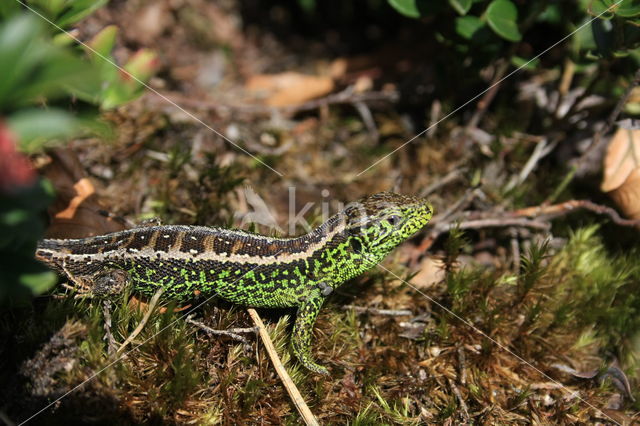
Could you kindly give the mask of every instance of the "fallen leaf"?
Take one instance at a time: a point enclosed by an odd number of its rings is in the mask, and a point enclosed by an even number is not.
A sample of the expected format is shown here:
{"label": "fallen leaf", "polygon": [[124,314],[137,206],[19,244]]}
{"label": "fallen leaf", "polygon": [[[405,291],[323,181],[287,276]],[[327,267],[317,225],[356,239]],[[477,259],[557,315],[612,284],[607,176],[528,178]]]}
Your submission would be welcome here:
{"label": "fallen leaf", "polygon": [[419,268],[419,272],[411,278],[409,282],[420,289],[428,288],[444,280],[446,272],[444,263],[442,260],[431,258],[426,258],[421,261]]}
{"label": "fallen leaf", "polygon": [[302,74],[294,72],[285,72],[280,74],[260,75],[255,75],[249,78],[245,86],[247,90],[260,93],[263,96],[265,96],[264,103],[273,106],[286,106],[299,104],[328,94],[334,89],[334,83],[332,78],[323,76],[315,76]]}
{"label": "fallen leaf", "polygon": [[601,189],[609,194],[617,205],[628,218],[640,219],[640,130],[619,128],[610,141],[604,163],[604,176]]}
{"label": "fallen leaf", "polygon": [[133,38],[145,45],[152,43],[156,39],[168,28],[172,26],[174,22],[171,12],[167,4],[163,2],[151,3],[137,11],[135,15],[135,30],[131,31]]}
{"label": "fallen leaf", "polygon": [[125,229],[124,225],[105,214],[106,208],[99,201],[93,185],[87,176],[77,157],[72,151],[64,149],[57,149],[50,152],[51,161],[41,169],[42,174],[52,182],[56,192],[56,199],[49,209],[51,222],[46,234],[48,238],[79,238],[119,231]]}
{"label": "fallen leaf", "polygon": [[424,331],[428,325],[421,322],[414,323],[408,322],[402,322],[398,325],[403,328],[403,332],[398,335],[401,337],[406,338],[412,340],[418,340],[424,337]]}
{"label": "fallen leaf", "polygon": [[607,378],[611,378],[611,383],[618,389],[626,394],[631,401],[635,401],[632,392],[630,383],[624,371],[618,366],[617,362],[613,361],[606,369],[602,370],[598,369],[585,371],[578,371],[564,364],[553,364],[552,367],[576,377],[586,379],[594,379],[600,384]]}
{"label": "fallen leaf", "polygon": [[625,183],[615,190],[610,192],[610,195],[626,216],[632,219],[640,219],[640,169],[635,169],[630,173],[625,182]]}

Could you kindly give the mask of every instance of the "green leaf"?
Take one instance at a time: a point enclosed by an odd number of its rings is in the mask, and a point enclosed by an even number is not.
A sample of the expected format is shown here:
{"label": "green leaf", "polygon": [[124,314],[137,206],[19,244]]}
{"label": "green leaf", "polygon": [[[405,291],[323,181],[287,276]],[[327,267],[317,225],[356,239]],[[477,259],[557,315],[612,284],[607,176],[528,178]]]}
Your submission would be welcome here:
{"label": "green leaf", "polygon": [[[110,25],[104,28],[89,41],[88,45],[93,50],[87,49],[87,52],[92,59],[97,60],[103,60],[102,57],[111,58],[111,52],[115,44],[118,28],[114,25]],[[110,66],[114,65],[109,64]]]}
{"label": "green leaf", "polygon": [[592,0],[588,7],[588,12],[594,16],[598,16],[601,19],[610,19],[614,16],[613,9],[609,10],[610,6],[606,4],[604,0]]}
{"label": "green leaf", "polygon": [[20,10],[20,4],[16,1],[2,1],[4,2],[0,2],[0,17],[5,18],[5,19],[13,15],[18,13]]}
{"label": "green leaf", "polygon": [[47,291],[53,287],[57,282],[57,275],[52,271],[42,271],[44,272],[30,273],[25,273],[20,276],[20,284],[28,288],[34,296],[41,294]]}
{"label": "green leaf", "polygon": [[473,3],[473,0],[449,0],[450,5],[461,15],[466,15],[470,9]]}
{"label": "green leaf", "polygon": [[461,36],[466,39],[471,40],[476,33],[481,29],[485,27],[485,23],[479,18],[475,16],[464,16],[456,18],[455,23],[455,28],[457,33]]}
{"label": "green leaf", "polygon": [[41,29],[40,23],[33,15],[20,15],[0,26],[0,110],[10,110],[37,102],[41,103],[45,98],[48,102],[74,92],[75,87],[82,88],[92,87],[98,91],[100,87],[100,81],[94,66],[80,55],[76,50],[53,45],[52,40],[45,35]]}
{"label": "green leaf", "polygon": [[81,20],[106,4],[109,0],[30,0],[29,4],[40,11],[49,19],[59,26],[63,28],[67,27]]}
{"label": "green leaf", "polygon": [[598,55],[607,56],[611,55],[614,44],[613,21],[603,20],[594,20],[591,24],[592,35],[596,45]]}
{"label": "green leaf", "polygon": [[43,49],[39,49],[34,46],[42,31],[42,27],[34,16],[22,15],[12,19],[0,26],[0,76],[0,108],[7,97],[19,87],[18,80],[23,79],[31,67],[39,61],[45,53]]}
{"label": "green leaf", "polygon": [[413,18],[418,18],[427,14],[429,10],[427,6],[429,2],[426,0],[388,0],[389,4],[394,8],[400,13],[406,16]]}
{"label": "green leaf", "polygon": [[486,11],[486,18],[489,25],[496,34],[505,39],[511,41],[516,42],[521,40],[522,36],[518,28],[517,22],[518,12],[514,4],[509,0],[493,0],[488,7]]}
{"label": "green leaf", "polygon": [[57,21],[57,24],[62,27],[69,26],[79,21],[97,10],[107,4],[108,0],[74,0],[72,4],[71,8],[60,16]]}
{"label": "green leaf", "polygon": [[638,16],[640,16],[640,1],[636,0],[623,0],[618,4],[619,0],[597,0],[592,3],[592,13],[597,14],[604,12],[605,10],[609,10],[609,13],[622,17],[627,18]]}
{"label": "green leaf", "polygon": [[156,71],[158,64],[158,58],[155,52],[145,49],[141,49],[125,64],[124,68],[129,73],[119,73],[113,74],[110,83],[103,93],[101,105],[103,109],[108,109],[113,108],[130,101],[139,96],[142,92],[146,83]]}
{"label": "green leaf", "polygon": [[516,67],[528,70],[535,70],[540,64],[539,58],[531,59],[531,60],[517,56],[513,56],[511,59],[511,63]]}
{"label": "green leaf", "polygon": [[619,16],[627,18],[632,17],[640,16],[640,1],[636,0],[624,0],[615,8],[615,14]]}
{"label": "green leaf", "polygon": [[72,114],[63,110],[51,109],[46,110],[34,109],[29,109],[18,112],[9,117],[8,122],[9,128],[17,135],[19,142],[19,149],[23,152],[30,153],[35,152],[41,149],[53,139],[66,139],[78,134],[82,131],[82,121],[77,118]]}
{"label": "green leaf", "polygon": [[562,23],[564,18],[563,19],[563,14],[561,8],[559,4],[549,4],[540,14],[536,20],[540,22],[545,22],[554,25],[558,25]]}
{"label": "green leaf", "polygon": [[109,0],[28,0],[27,2],[31,8],[36,10],[56,25],[63,28],[69,27],[97,10],[106,4]]}

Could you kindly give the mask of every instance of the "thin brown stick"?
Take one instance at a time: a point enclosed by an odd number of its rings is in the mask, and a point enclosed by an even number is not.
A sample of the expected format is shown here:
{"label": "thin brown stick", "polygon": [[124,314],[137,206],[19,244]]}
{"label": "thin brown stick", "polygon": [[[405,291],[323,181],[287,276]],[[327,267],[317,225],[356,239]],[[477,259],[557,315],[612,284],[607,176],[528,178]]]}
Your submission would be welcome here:
{"label": "thin brown stick", "polygon": [[463,174],[466,173],[467,169],[466,167],[462,167],[453,170],[443,177],[430,185],[421,191],[419,195],[421,197],[426,197],[440,188],[463,177]]}
{"label": "thin brown stick", "polygon": [[[509,68],[511,53],[498,66],[495,74],[491,82],[490,88],[477,103],[476,110],[474,114],[467,125],[467,129],[472,129],[477,127],[500,88],[500,83]],[[511,51],[513,51],[512,47]]]}
{"label": "thin brown stick", "polygon": [[208,100],[193,99],[176,94],[166,94],[165,96],[178,104],[193,108],[209,111],[213,111],[223,113],[241,113],[253,115],[272,114],[275,110],[285,115],[317,109],[330,105],[339,104],[350,104],[384,102],[397,102],[399,98],[399,93],[395,91],[373,91],[357,93],[349,88],[340,92],[328,95],[328,96],[295,105],[279,107],[260,105],[248,105],[250,104],[236,105],[222,104]]}
{"label": "thin brown stick", "polygon": [[307,405],[299,391],[290,377],[281,361],[271,340],[264,324],[256,311],[249,307],[247,310],[258,329],[260,336],[279,377],[282,381],[296,408],[303,419],[306,425],[318,426],[319,424],[315,417]]}
{"label": "thin brown stick", "polygon": [[109,355],[113,354],[116,350],[117,344],[113,335],[111,331],[112,322],[111,313],[111,301],[107,300],[103,300],[103,309],[104,325],[105,335],[104,340],[107,340],[107,352]]}
{"label": "thin brown stick", "polygon": [[465,191],[465,193],[445,211],[434,216],[433,221],[435,223],[442,223],[453,217],[455,213],[462,211],[466,208],[473,202],[475,198],[482,194],[480,188],[470,188]]}
{"label": "thin brown stick", "polygon": [[244,328],[236,328],[225,330],[220,330],[211,328],[207,326],[203,323],[192,319],[191,315],[187,317],[186,322],[194,325],[205,331],[207,333],[211,335],[222,335],[230,337],[235,340],[237,340],[247,345],[249,344],[248,340],[238,333],[254,333],[258,331],[258,327]]}
{"label": "thin brown stick", "polygon": [[510,217],[507,215],[500,215],[502,216],[484,218],[475,220],[468,220],[455,223],[455,222],[444,222],[437,223],[434,227],[434,231],[439,234],[449,231],[455,227],[459,227],[461,229],[477,229],[497,227],[509,227],[513,226],[518,227],[530,228],[542,230],[547,230],[552,226],[547,222],[533,220],[521,217]]}
{"label": "thin brown stick", "polygon": [[462,411],[462,416],[465,420],[465,424],[470,424],[470,418],[468,408],[462,395],[459,389],[451,379],[447,377],[447,380],[451,389],[457,398],[459,402],[459,406]]}
{"label": "thin brown stick", "polygon": [[163,292],[163,288],[161,286],[155,293],[150,301],[147,311],[142,319],[136,328],[127,338],[114,354],[116,356],[118,356],[138,335],[143,329],[146,324],[149,320],[158,302],[160,297]]}
{"label": "thin brown stick", "polygon": [[0,411],[0,421],[4,422],[7,426],[12,426],[17,425],[2,411]]}
{"label": "thin brown stick", "polygon": [[412,311],[408,310],[402,310],[380,309],[367,307],[363,307],[351,305],[346,305],[341,308],[346,311],[352,310],[358,313],[367,313],[375,315],[388,316],[411,316],[413,315]]}
{"label": "thin brown stick", "polygon": [[[440,221],[434,220],[432,229],[418,247],[419,252],[427,251],[438,237],[456,227],[463,229],[479,229],[497,227],[508,227],[527,228],[548,231],[551,227],[550,221],[555,218],[569,214],[582,209],[588,210],[595,213],[608,216],[616,225],[640,228],[640,220],[623,219],[616,210],[610,207],[596,204],[588,200],[571,200],[558,204],[533,206],[509,212],[504,212],[491,216],[491,212],[467,212],[467,219],[456,223],[456,218],[444,218]],[[474,216],[473,220],[468,218]]]}
{"label": "thin brown stick", "polygon": [[544,205],[525,208],[514,211],[511,215],[522,217],[540,217],[547,216],[549,219],[568,214],[580,209],[585,209],[595,213],[608,216],[614,223],[621,226],[640,227],[640,220],[623,219],[616,210],[610,207],[597,204],[587,200],[570,200],[565,202],[553,205],[544,206]]}

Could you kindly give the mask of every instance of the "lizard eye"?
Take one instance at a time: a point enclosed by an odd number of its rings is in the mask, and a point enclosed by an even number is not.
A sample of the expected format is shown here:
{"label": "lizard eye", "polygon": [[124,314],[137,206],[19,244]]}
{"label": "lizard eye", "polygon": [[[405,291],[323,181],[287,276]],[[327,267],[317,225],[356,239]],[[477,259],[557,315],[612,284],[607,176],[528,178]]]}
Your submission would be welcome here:
{"label": "lizard eye", "polygon": [[401,217],[396,215],[393,215],[389,217],[385,220],[393,227],[395,227],[397,226],[401,223],[402,219]]}

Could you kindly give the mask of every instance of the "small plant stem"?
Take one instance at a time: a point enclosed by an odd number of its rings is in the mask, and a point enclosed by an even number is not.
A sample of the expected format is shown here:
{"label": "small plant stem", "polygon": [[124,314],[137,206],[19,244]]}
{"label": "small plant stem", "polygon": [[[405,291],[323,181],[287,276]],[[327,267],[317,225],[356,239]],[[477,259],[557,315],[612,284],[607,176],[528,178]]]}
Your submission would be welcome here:
{"label": "small plant stem", "polygon": [[473,129],[477,127],[500,88],[500,82],[508,70],[510,65],[510,61],[514,50],[513,45],[506,58],[498,65],[493,79],[491,83],[490,88],[484,95],[477,104],[476,111],[467,125],[467,129]]}
{"label": "small plant stem", "polygon": [[421,197],[426,197],[436,191],[442,187],[462,178],[464,173],[466,173],[468,169],[464,167],[453,169],[453,170],[443,177],[437,181],[433,183],[421,191],[419,195]]}
{"label": "small plant stem", "polygon": [[457,227],[461,229],[479,229],[499,227],[507,227],[528,228],[547,231],[551,228],[550,220],[583,209],[599,214],[608,216],[616,225],[640,228],[640,220],[625,219],[621,217],[617,211],[610,207],[594,203],[588,200],[570,200],[562,203],[551,205],[544,204],[520,209],[513,211],[495,213],[495,216],[490,216],[492,212],[465,212],[467,218],[472,216],[473,218],[456,222],[459,218],[451,220],[435,218],[432,222],[434,226],[417,248],[422,252],[428,250],[437,238],[442,234],[448,232]]}
{"label": "small plant stem", "polygon": [[258,329],[260,336],[279,377],[282,381],[296,408],[307,426],[315,426],[319,425],[317,420],[307,405],[295,384],[290,377],[281,361],[271,340],[264,324],[255,309],[249,308],[247,310]]}
{"label": "small plant stem", "polygon": [[563,180],[554,191],[542,204],[544,205],[548,205],[554,202],[562,193],[572,181],[577,171],[577,167],[573,166],[569,171]]}
{"label": "small plant stem", "polygon": [[388,316],[411,316],[413,315],[412,311],[408,310],[399,310],[381,309],[365,307],[361,307],[352,305],[346,305],[341,308],[344,310],[352,310],[358,313],[367,313],[375,315]]}
{"label": "small plant stem", "polygon": [[470,424],[470,418],[467,405],[466,404],[459,389],[451,379],[447,378],[451,389],[457,398],[459,402],[459,407],[461,408],[462,414],[466,424]]}
{"label": "small plant stem", "polygon": [[186,320],[186,322],[194,325],[200,328],[210,335],[222,335],[230,337],[243,343],[249,345],[247,339],[237,333],[254,333],[258,331],[257,327],[249,328],[237,328],[226,330],[217,330],[207,326],[204,324],[192,319],[190,315]]}
{"label": "small plant stem", "polygon": [[127,338],[115,353],[115,356],[118,356],[138,335],[143,329],[146,324],[149,320],[158,302],[160,297],[163,292],[163,288],[161,286],[153,296],[148,306],[148,309],[144,316],[136,328]]}
{"label": "small plant stem", "polygon": [[359,103],[374,104],[385,102],[396,103],[399,98],[399,93],[395,91],[369,91],[362,93],[356,93],[352,89],[348,88],[340,92],[331,94],[325,97],[290,106],[279,107],[259,105],[237,105],[223,104],[208,100],[199,100],[175,94],[167,93],[167,98],[182,105],[207,111],[213,111],[217,113],[228,114],[228,113],[252,115],[271,115],[274,111],[278,111],[284,115],[290,115],[306,111],[323,108],[330,105],[343,104],[348,104],[355,105]]}
{"label": "small plant stem", "polygon": [[640,227],[640,220],[623,219],[616,210],[610,207],[597,204],[587,200],[570,200],[565,202],[553,205],[544,205],[525,208],[514,211],[512,214],[519,217],[524,216],[534,217],[545,216],[551,218],[565,215],[579,209],[585,209],[598,214],[607,215],[616,224],[621,226]]}
{"label": "small plant stem", "polygon": [[104,339],[107,340],[107,354],[112,355],[116,350],[116,342],[111,331],[112,322],[111,313],[111,303],[108,299],[103,302],[103,311],[104,323],[105,335]]}

